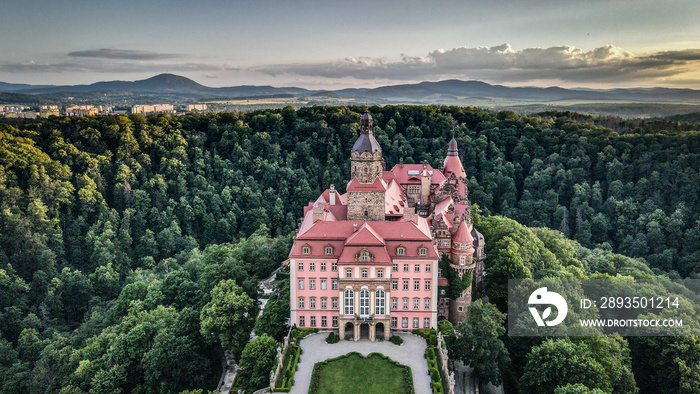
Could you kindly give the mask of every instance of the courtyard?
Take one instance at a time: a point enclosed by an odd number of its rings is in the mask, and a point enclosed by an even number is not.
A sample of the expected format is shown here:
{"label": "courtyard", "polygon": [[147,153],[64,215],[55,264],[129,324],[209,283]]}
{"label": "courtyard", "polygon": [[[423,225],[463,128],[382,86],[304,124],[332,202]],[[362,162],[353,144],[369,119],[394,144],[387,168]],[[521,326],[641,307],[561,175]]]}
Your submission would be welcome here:
{"label": "courtyard", "polygon": [[357,342],[342,340],[335,344],[329,344],[325,342],[328,332],[322,332],[310,335],[300,342],[303,353],[295,377],[295,384],[290,392],[296,394],[307,394],[314,365],[321,361],[354,352],[361,353],[365,358],[371,353],[380,353],[403,365],[410,367],[413,375],[413,383],[416,393],[431,393],[429,376],[427,372],[428,368],[424,355],[426,344],[424,339],[416,335],[397,333],[405,342],[399,346],[387,341],[372,342],[368,339],[362,339]]}

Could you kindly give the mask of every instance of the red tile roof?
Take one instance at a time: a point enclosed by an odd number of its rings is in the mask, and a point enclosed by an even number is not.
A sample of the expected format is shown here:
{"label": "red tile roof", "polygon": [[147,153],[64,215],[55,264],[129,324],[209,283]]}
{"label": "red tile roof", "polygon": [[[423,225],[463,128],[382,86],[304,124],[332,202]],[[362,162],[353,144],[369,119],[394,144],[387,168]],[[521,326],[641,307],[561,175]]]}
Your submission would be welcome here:
{"label": "red tile roof", "polygon": [[365,222],[360,228],[349,237],[348,237],[346,241],[346,245],[353,246],[367,246],[371,245],[374,246],[385,245],[385,241],[371,226],[369,222]]}
{"label": "red tile roof", "polygon": [[[423,169],[423,164],[404,164],[401,166],[396,164],[391,171],[393,173],[394,177],[400,184],[419,183]],[[431,178],[431,184],[438,185],[446,178],[440,171],[434,169],[432,166],[428,165],[426,170],[432,171]],[[409,175],[408,171],[417,172],[415,175]],[[411,177],[416,179],[414,181],[410,181]]]}
{"label": "red tile roof", "polygon": [[386,191],[387,186],[381,178],[376,178],[373,183],[369,184],[360,183],[357,178],[353,178],[348,184],[346,190],[349,191]]}
{"label": "red tile roof", "polygon": [[461,221],[457,229],[457,230],[453,236],[453,242],[465,243],[471,246],[473,242],[473,239],[470,233],[470,231],[465,221]]}

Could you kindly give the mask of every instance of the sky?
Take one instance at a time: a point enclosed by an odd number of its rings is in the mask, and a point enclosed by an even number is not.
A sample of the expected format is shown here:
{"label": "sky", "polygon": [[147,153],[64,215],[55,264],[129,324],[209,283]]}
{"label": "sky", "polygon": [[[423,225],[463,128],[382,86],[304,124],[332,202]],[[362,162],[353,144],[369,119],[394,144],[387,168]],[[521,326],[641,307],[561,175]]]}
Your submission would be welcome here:
{"label": "sky", "polygon": [[570,88],[667,87],[700,89],[700,0],[617,0],[423,1],[364,1],[201,0],[137,1],[64,0],[60,1],[6,0],[0,13],[0,81],[12,83],[47,84],[87,84],[108,80],[140,80],[165,72],[181,75],[211,87],[246,85],[296,86],[313,89],[339,89],[349,87],[370,87],[450,79],[475,80],[510,86],[558,86]]}

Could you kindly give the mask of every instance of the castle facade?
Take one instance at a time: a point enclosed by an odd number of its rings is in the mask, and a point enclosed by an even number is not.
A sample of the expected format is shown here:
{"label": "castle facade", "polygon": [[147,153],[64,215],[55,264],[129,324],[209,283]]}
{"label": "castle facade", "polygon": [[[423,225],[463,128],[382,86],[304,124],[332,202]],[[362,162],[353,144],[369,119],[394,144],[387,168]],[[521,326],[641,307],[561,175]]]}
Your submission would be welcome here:
{"label": "castle facade", "polygon": [[374,136],[372,116],[366,111],[360,122],[360,134],[351,151],[351,179],[344,194],[340,194],[332,185],[304,209],[304,215],[290,253],[290,291],[291,323],[301,327],[338,330],[342,339],[388,339],[392,330],[405,331],[420,328],[436,328],[438,320],[447,319],[457,324],[465,319],[466,306],[471,302],[473,286],[465,287],[455,299],[448,298],[449,284],[438,265],[441,256],[447,255],[452,271],[461,278],[468,273],[477,284],[483,276],[484,238],[473,226],[465,172],[460,160],[456,140],[451,139],[442,168],[438,170],[427,164],[397,164],[390,171],[386,171],[381,148]]}

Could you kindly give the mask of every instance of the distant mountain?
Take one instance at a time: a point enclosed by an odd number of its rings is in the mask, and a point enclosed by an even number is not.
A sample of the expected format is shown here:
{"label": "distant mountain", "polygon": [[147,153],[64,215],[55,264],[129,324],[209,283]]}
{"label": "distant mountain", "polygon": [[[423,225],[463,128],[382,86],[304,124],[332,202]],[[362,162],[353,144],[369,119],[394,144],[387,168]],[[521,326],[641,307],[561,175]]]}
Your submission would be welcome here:
{"label": "distant mountain", "polygon": [[307,94],[311,91],[300,88],[278,88],[270,86],[243,86],[216,88],[204,86],[188,78],[172,74],[165,73],[144,80],[132,81],[113,81],[99,82],[88,85],[40,86],[25,85],[22,89],[4,90],[4,85],[0,85],[0,92],[4,91],[31,94],[76,93],[119,91],[153,95],[164,94],[194,97],[226,97],[231,98],[253,96],[264,96],[282,94],[291,94],[296,95]]}
{"label": "distant mountain", "polygon": [[54,86],[52,85],[38,85],[20,84],[16,84],[10,83],[0,82],[0,92],[15,92],[23,90],[30,89],[44,88]]}
{"label": "distant mountain", "polygon": [[185,77],[172,74],[161,74],[144,80],[134,81],[108,81],[85,85],[46,86],[0,83],[0,92],[21,93],[35,95],[50,95],[52,99],[77,95],[88,96],[143,96],[169,98],[177,97],[191,99],[226,99],[281,96],[279,95],[291,95],[296,97],[323,96],[366,99],[370,102],[433,104],[438,103],[460,103],[483,99],[488,100],[501,99],[529,104],[535,102],[546,103],[566,100],[581,101],[623,101],[673,103],[700,103],[700,91],[689,89],[655,88],[617,89],[600,90],[590,89],[567,89],[556,87],[510,87],[475,81],[450,80],[386,86],[370,89],[343,89],[334,91],[318,90],[314,91],[295,87],[255,86],[249,85],[215,88],[205,86]]}

